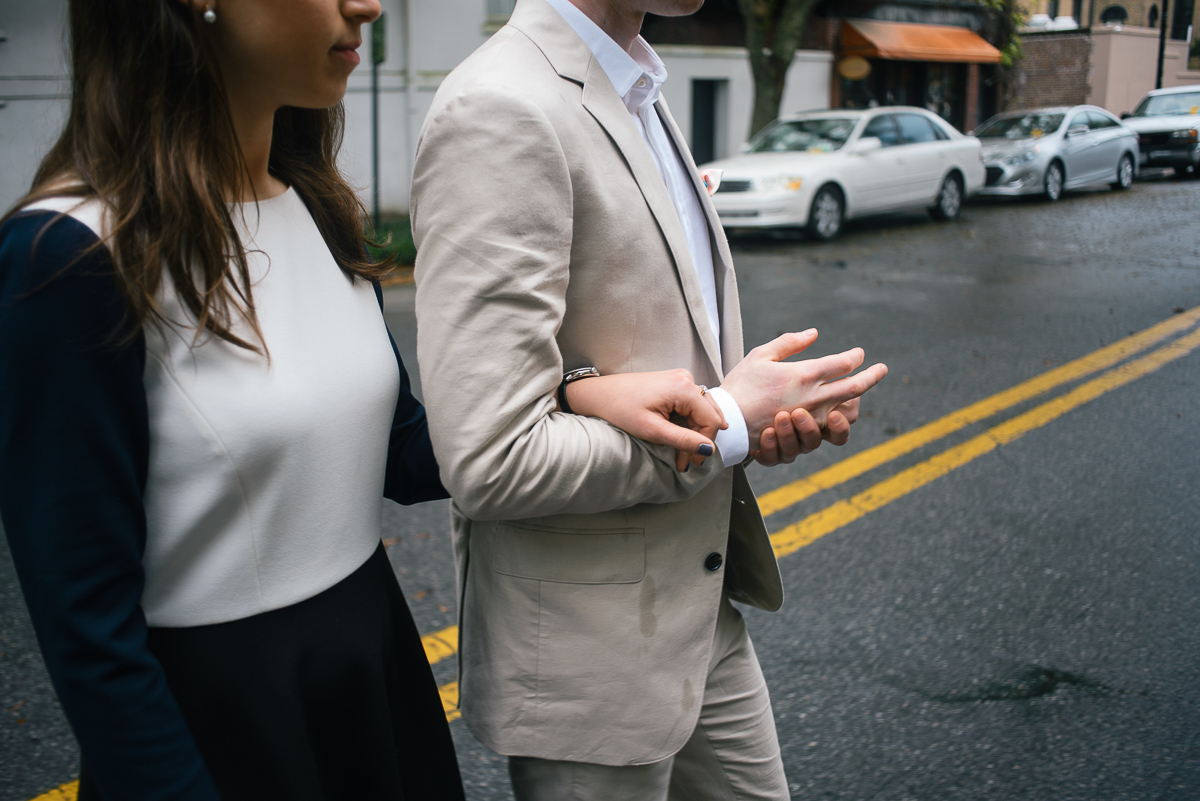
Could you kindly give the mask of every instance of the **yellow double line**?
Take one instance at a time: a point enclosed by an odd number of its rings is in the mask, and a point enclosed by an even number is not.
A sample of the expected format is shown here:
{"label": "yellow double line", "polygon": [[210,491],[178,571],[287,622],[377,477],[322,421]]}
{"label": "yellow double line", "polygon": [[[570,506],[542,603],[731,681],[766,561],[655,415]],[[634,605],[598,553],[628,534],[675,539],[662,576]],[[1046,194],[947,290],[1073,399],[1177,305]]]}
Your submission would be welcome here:
{"label": "yellow double line", "polygon": [[[764,494],[757,500],[764,517],[791,507],[819,492],[835,487],[960,430],[1065,385],[1105,370],[1101,375],[888,478],[847,499],[840,500],[770,535],[777,557],[785,556],[970,462],[1041,427],[1108,392],[1135,381],[1200,347],[1200,329],[1192,331],[1135,360],[1124,361],[1186,331],[1200,321],[1200,307],[1196,307],[1083,357],[1053,369],[815,473]],[[456,654],[459,627],[452,626],[421,638],[431,666]],[[453,681],[438,688],[448,720],[458,719],[458,683]],[[69,782],[32,800],[37,801],[76,801],[78,782]]]}

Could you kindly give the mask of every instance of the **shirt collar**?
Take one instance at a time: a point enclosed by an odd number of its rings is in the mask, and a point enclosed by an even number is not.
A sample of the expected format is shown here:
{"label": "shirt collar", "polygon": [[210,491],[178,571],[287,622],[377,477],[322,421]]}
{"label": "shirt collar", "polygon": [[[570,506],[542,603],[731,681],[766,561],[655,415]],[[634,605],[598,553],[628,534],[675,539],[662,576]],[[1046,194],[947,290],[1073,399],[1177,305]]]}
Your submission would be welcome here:
{"label": "shirt collar", "polygon": [[661,88],[667,77],[665,65],[640,34],[631,46],[631,53],[627,53],[608,35],[569,0],[546,0],[576,32],[590,50],[631,113],[650,108],[658,100]]}

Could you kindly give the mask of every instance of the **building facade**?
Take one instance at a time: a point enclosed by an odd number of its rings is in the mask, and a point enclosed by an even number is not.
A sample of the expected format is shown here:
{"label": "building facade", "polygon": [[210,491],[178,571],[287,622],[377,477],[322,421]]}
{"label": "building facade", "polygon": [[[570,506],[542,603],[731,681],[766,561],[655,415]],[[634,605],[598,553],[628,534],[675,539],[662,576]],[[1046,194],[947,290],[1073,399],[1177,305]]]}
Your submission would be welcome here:
{"label": "building facade", "polygon": [[[407,210],[413,158],[419,130],[442,78],[506,22],[516,0],[382,0],[385,16],[373,26],[384,31],[384,56],[373,82],[370,52],[373,31],[364,30],[363,64],[352,74],[346,99],[346,134],[341,156],[343,167],[369,206],[377,193],[383,213],[402,213]],[[64,61],[66,0],[43,0],[39,3],[0,2],[0,207],[7,209],[27,190],[39,160],[56,137],[64,120],[69,89]],[[747,137],[754,89],[748,59],[740,40],[709,43],[699,35],[682,41],[654,43],[670,73],[663,94],[700,161],[731,155]],[[832,55],[826,51],[799,51],[789,71],[783,109],[789,112],[830,106]]]}
{"label": "building facade", "polygon": [[1029,0],[1026,6],[1029,24],[1022,34],[1023,57],[1014,74],[1006,106],[1013,109],[1088,103],[1103,107],[1117,114],[1133,110],[1142,97],[1157,85],[1160,38],[1163,33],[1162,5],[1165,1],[1167,15],[1162,64],[1163,87],[1200,84],[1200,55],[1196,40],[1200,11],[1195,0],[1122,0],[1121,4],[1097,0],[1077,0],[1069,5],[1048,0]]}
{"label": "building facade", "polygon": [[965,132],[993,113],[997,106],[996,66],[1002,57],[994,43],[1000,34],[996,17],[986,6],[972,0],[829,0],[820,6],[810,26],[812,36],[835,57],[835,74],[830,88],[834,107],[863,107],[873,105],[910,105],[928,108]]}
{"label": "building facade", "polygon": [[1099,0],[1023,0],[1022,7],[1033,29],[1069,29],[1073,27],[1090,27],[1107,24],[1154,28],[1159,28],[1162,20],[1163,6],[1167,5],[1168,23],[1168,34],[1172,40],[1190,41],[1189,26],[1195,28],[1200,8],[1195,0]]}

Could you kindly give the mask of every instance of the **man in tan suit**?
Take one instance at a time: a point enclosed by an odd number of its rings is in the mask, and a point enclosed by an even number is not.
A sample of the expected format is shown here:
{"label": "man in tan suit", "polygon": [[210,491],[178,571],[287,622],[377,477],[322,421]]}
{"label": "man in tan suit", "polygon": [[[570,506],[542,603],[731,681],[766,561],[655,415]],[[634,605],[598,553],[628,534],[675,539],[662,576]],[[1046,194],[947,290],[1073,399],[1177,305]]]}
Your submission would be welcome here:
{"label": "man in tan suit", "polygon": [[[519,0],[510,22],[444,80],[424,125],[414,172],[412,218],[417,246],[418,354],[433,443],[450,493],[460,602],[460,694],[464,719],[483,744],[508,757],[517,799],[787,798],[787,791],[767,691],[740,615],[729,599],[773,611],[783,603],[782,584],[770,543],[741,462],[776,425],[785,459],[798,450],[795,424],[842,442],[860,395],[887,373],[882,365],[834,383],[862,362],[861,350],[804,362],[780,362],[811,344],[816,332],[787,335],[743,357],[737,288],[727,243],[687,148],[658,92],[666,71],[638,34],[644,13],[692,13],[703,0]],[[685,368],[714,391],[731,428],[717,437],[717,453],[700,466],[678,473],[671,449],[646,444],[597,419],[561,412],[555,398],[564,371],[593,366],[603,375]]]}

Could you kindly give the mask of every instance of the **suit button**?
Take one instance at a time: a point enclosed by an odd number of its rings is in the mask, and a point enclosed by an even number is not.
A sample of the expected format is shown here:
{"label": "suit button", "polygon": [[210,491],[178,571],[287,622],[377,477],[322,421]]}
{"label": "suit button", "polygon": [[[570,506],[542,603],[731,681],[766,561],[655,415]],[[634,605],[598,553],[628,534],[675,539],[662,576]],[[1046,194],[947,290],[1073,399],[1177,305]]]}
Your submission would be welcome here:
{"label": "suit button", "polygon": [[713,552],[708,555],[704,563],[705,568],[710,571],[717,571],[722,566],[723,558],[720,553]]}

